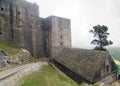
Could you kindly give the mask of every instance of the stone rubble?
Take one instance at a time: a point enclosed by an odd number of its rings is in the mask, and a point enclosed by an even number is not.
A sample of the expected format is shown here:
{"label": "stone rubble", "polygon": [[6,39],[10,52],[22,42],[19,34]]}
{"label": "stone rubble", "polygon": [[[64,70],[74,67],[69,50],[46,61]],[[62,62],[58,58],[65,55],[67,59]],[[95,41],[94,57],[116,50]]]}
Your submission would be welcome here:
{"label": "stone rubble", "polygon": [[5,54],[7,53],[2,50],[0,50],[0,69],[4,68],[5,67],[10,67],[12,65],[19,65],[26,62],[29,62],[32,58],[31,54],[26,50],[23,49],[19,50],[16,54],[11,56],[7,54]]}

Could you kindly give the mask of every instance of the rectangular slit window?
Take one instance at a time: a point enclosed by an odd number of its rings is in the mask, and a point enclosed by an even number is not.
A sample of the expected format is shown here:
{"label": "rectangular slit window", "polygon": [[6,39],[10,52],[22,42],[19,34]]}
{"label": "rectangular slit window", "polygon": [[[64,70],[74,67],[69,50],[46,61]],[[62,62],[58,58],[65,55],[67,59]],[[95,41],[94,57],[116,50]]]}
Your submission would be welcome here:
{"label": "rectangular slit window", "polygon": [[20,15],[20,11],[18,11],[18,15]]}
{"label": "rectangular slit window", "polygon": [[61,34],[60,39],[62,39],[62,35]]}
{"label": "rectangular slit window", "polygon": [[108,64],[106,67],[106,72],[109,73],[110,73],[110,66]]}
{"label": "rectangular slit window", "polygon": [[5,8],[1,8],[1,11],[5,10],[3,9]]}
{"label": "rectangular slit window", "polygon": [[61,45],[63,45],[62,41],[60,44]]}
{"label": "rectangular slit window", "polygon": [[60,30],[63,30],[63,28],[60,28]]}
{"label": "rectangular slit window", "polygon": [[33,15],[30,16],[33,17]]}

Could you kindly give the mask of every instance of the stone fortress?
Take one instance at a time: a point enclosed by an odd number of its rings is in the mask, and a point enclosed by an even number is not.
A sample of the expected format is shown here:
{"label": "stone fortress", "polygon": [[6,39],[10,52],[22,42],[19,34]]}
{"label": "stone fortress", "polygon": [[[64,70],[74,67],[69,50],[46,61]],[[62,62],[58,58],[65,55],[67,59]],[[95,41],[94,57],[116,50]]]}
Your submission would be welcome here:
{"label": "stone fortress", "polygon": [[32,55],[37,58],[42,57],[50,57],[53,59],[50,59],[53,64],[63,72],[72,78],[80,83],[84,82],[88,83],[92,83],[92,84],[97,82],[102,83],[100,82],[105,83],[107,84],[112,82],[117,79],[117,68],[112,58],[109,54],[108,52],[98,51],[88,50],[84,50],[71,48],[71,24],[69,19],[53,16],[52,16],[45,18],[40,18],[39,15],[39,6],[35,3],[31,3],[24,0],[0,0],[0,40],[3,40],[13,44],[19,47],[26,49],[31,52]]}
{"label": "stone fortress", "polygon": [[53,57],[57,54],[59,46],[60,47],[72,48],[71,47],[71,24],[69,19],[53,16],[52,16],[45,18],[40,18],[39,15],[39,6],[35,3],[31,3],[24,0],[0,0],[0,40],[4,40],[17,46],[29,50],[34,57]]}

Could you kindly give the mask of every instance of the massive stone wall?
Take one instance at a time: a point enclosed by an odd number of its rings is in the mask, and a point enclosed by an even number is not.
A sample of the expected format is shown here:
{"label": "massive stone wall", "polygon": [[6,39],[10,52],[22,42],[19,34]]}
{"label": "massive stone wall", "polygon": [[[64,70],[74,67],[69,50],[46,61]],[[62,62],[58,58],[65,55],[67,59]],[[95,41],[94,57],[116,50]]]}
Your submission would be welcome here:
{"label": "massive stone wall", "polygon": [[[34,3],[30,3],[23,0],[22,1],[18,0],[20,1],[17,0],[16,3],[14,1],[13,6],[13,15],[16,15],[12,18],[14,18],[13,21],[14,24],[12,25],[16,25],[13,28],[13,40],[14,44],[20,47],[22,47],[28,50],[32,53],[33,56],[37,57],[41,56],[39,52],[37,52],[41,49],[40,47],[41,31],[39,23],[39,9],[38,5]],[[18,9],[15,9],[16,8]]]}
{"label": "massive stone wall", "polygon": [[38,5],[34,3],[30,3],[23,0],[13,0],[9,1],[5,0],[0,0],[0,39],[8,41],[14,44],[19,47],[22,47],[28,50],[32,53],[32,55],[36,57],[40,57],[42,53],[39,51],[42,51],[41,44],[42,42],[41,38],[42,40],[42,33],[40,25],[39,12],[39,7]]}
{"label": "massive stone wall", "polygon": [[11,37],[12,30],[11,27],[11,17],[13,16],[10,16],[11,10],[11,8],[9,0],[8,1],[6,0],[0,0],[0,39],[6,40],[10,42],[12,38]]}
{"label": "massive stone wall", "polygon": [[47,18],[40,18],[39,15],[39,6],[35,3],[31,3],[24,0],[0,0],[0,39],[3,40],[10,42],[19,47],[25,48],[25,49],[29,50],[34,57],[47,57],[51,56],[52,57],[57,54],[56,52],[56,48],[61,47],[66,47],[70,48],[71,46],[71,37],[70,24],[70,20],[68,19],[52,16],[51,16]]}

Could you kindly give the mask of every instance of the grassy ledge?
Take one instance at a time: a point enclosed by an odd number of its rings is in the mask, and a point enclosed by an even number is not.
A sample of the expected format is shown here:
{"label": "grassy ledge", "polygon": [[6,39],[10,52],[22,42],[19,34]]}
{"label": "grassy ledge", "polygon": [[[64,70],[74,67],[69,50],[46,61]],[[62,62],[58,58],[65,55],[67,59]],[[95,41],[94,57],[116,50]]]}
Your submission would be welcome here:
{"label": "grassy ledge", "polygon": [[7,42],[3,41],[0,40],[0,49],[4,50],[6,52],[11,55],[16,54],[17,51],[21,49]]}

